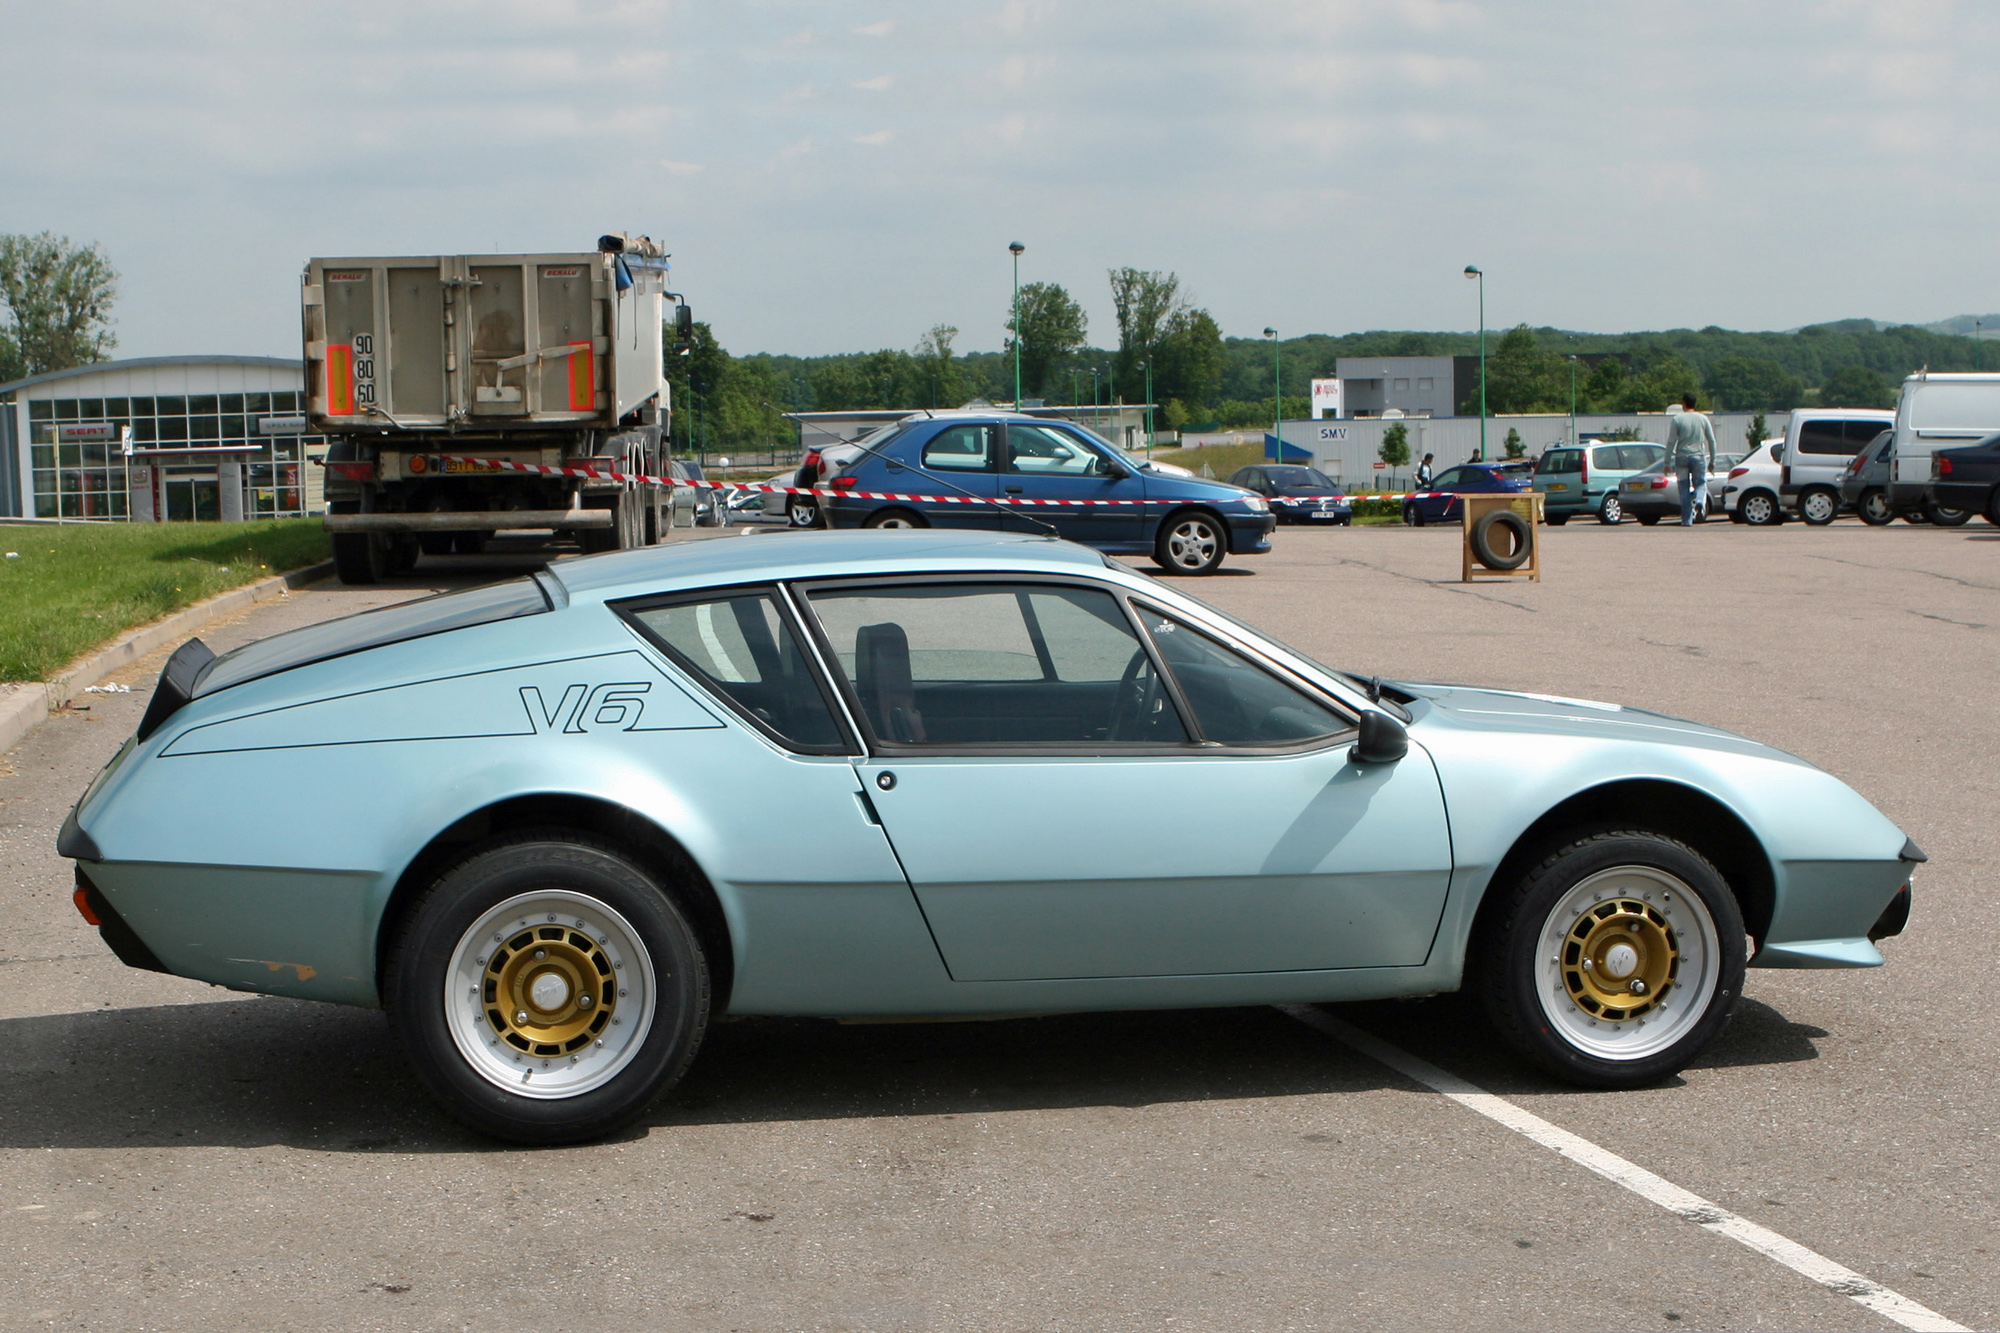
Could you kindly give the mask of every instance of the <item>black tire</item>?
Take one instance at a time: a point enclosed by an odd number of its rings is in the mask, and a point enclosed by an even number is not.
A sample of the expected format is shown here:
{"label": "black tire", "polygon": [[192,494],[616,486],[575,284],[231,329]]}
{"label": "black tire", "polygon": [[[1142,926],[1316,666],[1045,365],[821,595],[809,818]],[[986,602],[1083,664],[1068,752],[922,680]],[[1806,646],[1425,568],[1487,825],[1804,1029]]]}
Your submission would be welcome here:
{"label": "black tire", "polygon": [[1649,514],[1635,514],[1634,516],[1642,526],[1656,526],[1660,521],[1661,515],[1648,513]]}
{"label": "black tire", "polygon": [[1855,508],[1856,515],[1866,524],[1872,526],[1884,526],[1893,522],[1896,515],[1887,498],[1885,490],[1879,487],[1865,489],[1858,498]]}
{"label": "black tire", "polygon": [[1565,514],[1556,514],[1552,515],[1546,515],[1544,520],[1547,526],[1564,526],[1569,520],[1569,515]]}
{"label": "black tire", "polygon": [[863,522],[862,527],[868,529],[907,529],[926,528],[930,525],[923,515],[913,510],[897,508],[878,511],[872,514]]}
{"label": "black tire", "polygon": [[423,555],[438,556],[453,554],[455,542],[455,534],[448,532],[434,532],[420,535],[417,542]]}
{"label": "black tire", "polygon": [[1812,487],[1801,493],[1798,502],[1799,516],[1808,524],[1814,526],[1825,526],[1830,524],[1839,516],[1840,502],[1837,493],[1825,487]]}
{"label": "black tire", "polygon": [[1775,526],[1783,522],[1783,514],[1776,496],[1766,490],[1752,490],[1740,497],[1737,509],[1743,522],[1751,526]]}
{"label": "black tire", "polygon": [[824,518],[820,507],[816,500],[806,497],[794,497],[787,509],[787,520],[790,527],[805,529],[815,529],[824,526]]}
{"label": "black tire", "polygon": [[1221,565],[1228,551],[1228,532],[1223,523],[1211,514],[1196,510],[1182,510],[1167,516],[1157,531],[1153,556],[1155,563],[1168,572],[1198,576],[1213,574]]}
{"label": "black tire", "polygon": [[[533,831],[478,850],[449,869],[412,905],[386,959],[383,995],[392,1025],[426,1088],[453,1117],[485,1135],[521,1144],[550,1145],[604,1137],[639,1117],[683,1074],[699,1047],[709,1017],[710,983],[706,958],[685,914],[642,866],[608,843],[563,831]],[[490,1066],[484,1074],[463,1049],[446,1012],[448,987],[456,991],[453,962],[475,927],[499,906],[549,893],[566,894],[579,913],[611,910],[632,933],[634,952],[643,951],[642,966],[622,975],[605,971],[615,984],[650,966],[644,1036],[612,1058],[622,1061],[608,1080],[571,1095],[524,1096],[498,1081]],[[513,1061],[532,1074],[540,1052]],[[482,932],[477,948],[491,949]],[[495,1050],[513,1054],[494,1040]]]}
{"label": "black tire", "polygon": [[1406,503],[1403,510],[1403,520],[1406,525],[1419,528],[1426,525],[1426,520],[1422,508],[1413,503]]}
{"label": "black tire", "polygon": [[1972,511],[1942,507],[1932,501],[1927,500],[1925,507],[1927,517],[1932,524],[1942,527],[1959,527],[1969,522],[1973,515]]}
{"label": "black tire", "polygon": [[[1491,511],[1481,516],[1473,525],[1469,538],[1473,555],[1478,563],[1491,570],[1504,571],[1516,569],[1525,564],[1532,552],[1533,534],[1531,525],[1519,514],[1510,509]],[[1505,529],[1511,538],[1513,548],[1504,555],[1495,547],[1494,538],[1496,529]]]}
{"label": "black tire", "polygon": [[[1747,942],[1738,904],[1726,881],[1700,853],[1683,843],[1645,829],[1580,831],[1514,885],[1498,885],[1481,912],[1471,957],[1472,984],[1500,1035],[1531,1063],[1567,1082],[1597,1088],[1630,1088],[1649,1084],[1677,1073],[1711,1043],[1726,1024],[1740,991],[1747,962]],[[1639,928],[1612,940],[1630,941],[1643,969],[1658,959],[1664,981],[1649,1004],[1637,979],[1628,998],[1621,984],[1599,985],[1605,977],[1636,974],[1573,968],[1605,924],[1613,930],[1626,901]],[[1636,1037],[1631,1056],[1594,1051],[1587,1045],[1600,1022],[1606,1039]],[[1599,892],[1587,882],[1601,879],[1607,892],[1584,904],[1605,923],[1565,911],[1565,899],[1590,899]],[[1636,1007],[1615,1023],[1607,1006],[1590,1009],[1599,994]],[[1670,883],[1680,887],[1639,900],[1638,884],[1657,890]],[[1653,1035],[1643,1032],[1646,1021],[1656,1023]],[[1676,892],[1684,901],[1667,907]],[[1653,946],[1639,944],[1643,931]]]}
{"label": "black tire", "polygon": [[393,539],[390,557],[392,573],[399,576],[412,572],[423,550],[416,535],[402,534]]}
{"label": "black tire", "polygon": [[1605,497],[1601,504],[1597,515],[1600,523],[1609,526],[1621,524],[1624,514],[1622,502],[1615,493]]}
{"label": "black tire", "polygon": [[1984,512],[1984,516],[1987,522],[1995,526],[2000,526],[2000,488],[1996,488],[1990,495]]}
{"label": "black tire", "polygon": [[388,545],[375,533],[336,533],[331,535],[332,552],[337,576],[344,585],[373,585],[390,573]]}

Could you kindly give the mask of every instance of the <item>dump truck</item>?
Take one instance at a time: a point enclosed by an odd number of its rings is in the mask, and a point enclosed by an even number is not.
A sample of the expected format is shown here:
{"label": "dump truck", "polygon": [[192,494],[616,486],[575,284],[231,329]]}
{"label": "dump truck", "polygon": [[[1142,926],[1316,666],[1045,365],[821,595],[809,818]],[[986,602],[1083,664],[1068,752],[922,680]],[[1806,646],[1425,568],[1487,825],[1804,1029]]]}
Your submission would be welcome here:
{"label": "dump truck", "polygon": [[474,552],[498,532],[536,532],[595,551],[652,545],[672,522],[670,488],[588,473],[665,476],[671,439],[671,396],[665,373],[667,302],[672,301],[676,337],[691,335],[692,315],[680,296],[667,290],[668,264],[658,245],[646,237],[614,233],[600,238],[596,252],[311,259],[301,279],[308,427],[331,441],[324,458],[326,515],[338,576],[346,583],[370,583],[413,566],[420,553]]}

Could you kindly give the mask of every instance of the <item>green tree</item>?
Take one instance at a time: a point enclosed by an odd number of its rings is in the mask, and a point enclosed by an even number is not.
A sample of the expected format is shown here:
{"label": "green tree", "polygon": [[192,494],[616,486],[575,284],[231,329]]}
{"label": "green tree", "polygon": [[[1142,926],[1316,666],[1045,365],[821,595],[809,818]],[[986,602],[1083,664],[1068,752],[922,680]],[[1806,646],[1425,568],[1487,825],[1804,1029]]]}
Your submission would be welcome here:
{"label": "green tree", "polygon": [[1586,379],[1579,387],[1579,396],[1585,410],[1609,411],[1623,396],[1628,376],[1628,369],[1623,359],[1617,356],[1606,356],[1594,365]]}
{"label": "green tree", "polygon": [[1117,377],[1127,383],[1144,385],[1140,362],[1154,360],[1176,317],[1188,308],[1180,294],[1178,276],[1170,272],[1143,271],[1127,267],[1109,270],[1110,285],[1119,329],[1119,348],[1114,363]]}
{"label": "green tree", "polygon": [[116,272],[95,242],[85,247],[46,231],[36,236],[0,235],[0,304],[7,306],[8,326],[0,330],[0,382],[103,361],[116,342],[107,325],[116,290]]}
{"label": "green tree", "polygon": [[666,327],[670,350],[667,360],[673,436],[678,449],[692,451],[703,446],[703,425],[713,428],[715,400],[732,359],[716,340],[710,325],[696,320],[688,343],[675,347],[672,325]]}
{"label": "green tree", "polygon": [[1707,389],[1719,406],[1732,410],[1790,410],[1803,400],[1804,382],[1788,372],[1775,359],[1726,356],[1714,360],[1704,378]]}
{"label": "green tree", "polygon": [[1517,429],[1510,427],[1504,441],[1505,458],[1512,460],[1524,457],[1526,449]]}
{"label": "green tree", "polygon": [[1179,399],[1190,413],[1215,405],[1219,396],[1226,364],[1220,327],[1205,309],[1185,307],[1174,312],[1152,356],[1155,396],[1162,399]]}
{"label": "green tree", "polygon": [[1392,469],[1408,466],[1411,456],[1407,427],[1403,421],[1394,421],[1384,432],[1378,450],[1378,457]]}
{"label": "green tree", "polygon": [[1745,438],[1749,451],[1753,452],[1760,448],[1768,433],[1768,429],[1765,414],[1758,411],[1746,429]]}
{"label": "green tree", "polygon": [[915,374],[925,392],[921,398],[913,401],[929,407],[957,407],[972,396],[968,378],[953,352],[953,343],[959,332],[955,326],[937,324],[921,337],[913,354]]}
{"label": "green tree", "polygon": [[1057,374],[1082,346],[1088,321],[1082,309],[1061,285],[1053,283],[1032,283],[1019,290],[1020,329],[1016,331],[1011,317],[1005,327],[1017,334],[1020,345],[1023,396],[1044,396]]}
{"label": "green tree", "polygon": [[1166,429],[1178,433],[1191,419],[1186,406],[1178,398],[1170,398],[1165,401],[1161,409],[1161,421]]}
{"label": "green tree", "polygon": [[1661,412],[1671,403],[1679,403],[1686,394],[1695,394],[1699,403],[1700,375],[1693,366],[1672,352],[1656,353],[1638,375],[1628,376],[1615,403],[1611,404],[1612,410],[1623,412]]}
{"label": "green tree", "polygon": [[[1566,410],[1568,375],[1562,355],[1540,346],[1532,329],[1523,323],[1505,333],[1487,363],[1487,410],[1492,414]],[[1476,389],[1469,407],[1474,415],[1479,410]]]}
{"label": "green tree", "polygon": [[1846,365],[1835,370],[1827,377],[1820,390],[1819,399],[1821,405],[1864,408],[1887,408],[1894,405],[1895,394],[1879,373],[1863,365]]}

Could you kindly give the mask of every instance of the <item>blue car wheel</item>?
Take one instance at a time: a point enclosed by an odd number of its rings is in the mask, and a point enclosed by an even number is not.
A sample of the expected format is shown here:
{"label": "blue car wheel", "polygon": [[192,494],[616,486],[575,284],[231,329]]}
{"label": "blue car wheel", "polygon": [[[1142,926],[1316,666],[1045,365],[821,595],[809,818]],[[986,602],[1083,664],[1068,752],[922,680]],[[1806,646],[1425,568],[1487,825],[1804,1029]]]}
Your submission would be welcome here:
{"label": "blue car wheel", "polygon": [[1748,948],[1739,906],[1726,881],[1706,858],[1677,840],[1647,830],[1619,830],[1585,835],[1547,857],[1514,886],[1498,885],[1483,912],[1471,960],[1477,989],[1496,1028],[1527,1059],[1560,1078],[1588,1086],[1629,1089],[1677,1073],[1712,1041],[1726,1023],[1741,988]]}
{"label": "blue car wheel", "polygon": [[386,968],[384,996],[393,1024],[423,1083],[455,1117],[480,1132],[522,1144],[557,1144],[602,1137],[639,1116],[682,1075],[700,1043],[708,1017],[710,986],[705,954],[683,914],[645,871],[615,848],[584,837],[556,831],[521,836],[477,852],[445,873],[410,910]]}

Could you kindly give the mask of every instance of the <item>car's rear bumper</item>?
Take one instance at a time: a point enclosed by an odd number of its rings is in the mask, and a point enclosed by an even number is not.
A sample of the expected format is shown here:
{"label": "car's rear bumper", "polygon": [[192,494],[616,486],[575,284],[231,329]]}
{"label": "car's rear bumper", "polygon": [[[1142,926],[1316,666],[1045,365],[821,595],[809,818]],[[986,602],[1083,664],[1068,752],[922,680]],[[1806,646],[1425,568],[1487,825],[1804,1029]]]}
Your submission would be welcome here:
{"label": "car's rear bumper", "polygon": [[1926,490],[1927,497],[1942,508],[1983,512],[1993,488],[1991,483],[1934,482]]}

